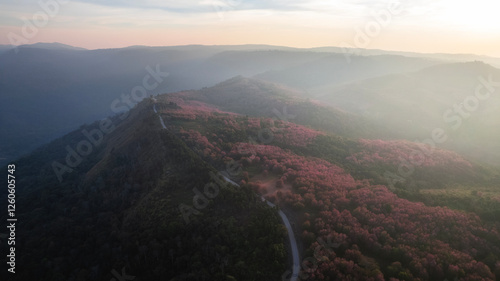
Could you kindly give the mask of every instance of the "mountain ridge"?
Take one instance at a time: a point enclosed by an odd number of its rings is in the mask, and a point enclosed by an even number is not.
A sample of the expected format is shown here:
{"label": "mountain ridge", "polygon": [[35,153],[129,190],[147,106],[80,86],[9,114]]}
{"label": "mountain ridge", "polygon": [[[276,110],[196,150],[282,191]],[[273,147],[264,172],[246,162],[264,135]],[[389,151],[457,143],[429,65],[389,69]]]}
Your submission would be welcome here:
{"label": "mountain ridge", "polygon": [[[323,265],[309,272],[303,263],[301,276],[312,281],[313,276],[354,276],[359,280],[383,280],[400,276],[413,280],[459,276],[493,281],[499,254],[496,216],[500,213],[499,170],[489,170],[454,153],[438,148],[431,153],[419,144],[408,141],[357,139],[339,129],[329,131],[312,128],[318,124],[309,112],[321,112],[321,105],[306,102],[274,83],[238,76],[211,88],[158,95],[142,100],[127,113],[86,125],[13,163],[21,168],[18,195],[22,197],[19,214],[23,219],[19,226],[19,248],[25,249],[21,257],[30,270],[16,276],[21,280],[36,276],[40,280],[81,278],[103,280],[111,278],[111,271],[121,269],[138,278],[155,279],[167,276],[176,280],[191,280],[205,276],[219,280],[245,280],[250,276],[259,280],[276,280],[286,272],[287,249],[284,245],[286,233],[275,211],[258,198],[262,196],[288,213],[299,241],[299,251],[302,258],[314,257],[314,251],[320,251],[326,259],[316,260]],[[465,192],[476,191],[475,199],[464,205],[462,198],[436,193],[462,184]],[[228,168],[233,180],[239,182],[239,189],[214,175]],[[346,117],[333,109],[330,119],[335,128]],[[412,166],[410,175],[400,170],[400,159],[407,159]],[[57,174],[61,165],[68,166],[59,183]],[[318,248],[320,241],[328,241],[328,248]],[[168,130],[162,129],[158,115],[163,119]],[[424,269],[414,265],[414,259],[425,265]],[[290,111],[307,105],[305,111]],[[464,272],[455,272],[454,267],[462,268]],[[273,109],[281,109],[279,118]],[[85,262],[92,256],[93,263]]]}

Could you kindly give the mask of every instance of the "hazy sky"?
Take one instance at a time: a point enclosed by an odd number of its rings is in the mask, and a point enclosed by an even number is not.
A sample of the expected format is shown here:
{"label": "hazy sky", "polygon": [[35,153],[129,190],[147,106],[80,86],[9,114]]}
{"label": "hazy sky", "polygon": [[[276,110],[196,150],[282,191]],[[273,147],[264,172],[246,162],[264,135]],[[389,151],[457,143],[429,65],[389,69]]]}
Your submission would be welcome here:
{"label": "hazy sky", "polygon": [[[121,0],[84,0],[80,1],[64,0],[2,0],[0,4],[0,44],[9,44],[13,37],[18,43],[58,42],[92,49],[141,45],[157,46],[195,44],[268,44],[299,47],[347,46],[407,51],[486,54],[500,57],[500,2],[491,0],[459,1],[447,0],[385,1],[365,0],[343,1],[303,0],[200,0],[147,0],[143,1]],[[46,13],[40,3],[52,3]],[[39,26],[35,30],[28,28],[33,23]]]}

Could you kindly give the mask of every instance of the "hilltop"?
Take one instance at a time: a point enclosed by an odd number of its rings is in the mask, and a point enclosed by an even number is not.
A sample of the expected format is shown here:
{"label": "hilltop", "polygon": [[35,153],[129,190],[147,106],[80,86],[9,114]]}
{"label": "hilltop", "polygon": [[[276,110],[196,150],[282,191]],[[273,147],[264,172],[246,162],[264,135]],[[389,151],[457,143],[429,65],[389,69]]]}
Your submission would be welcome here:
{"label": "hilltop", "polygon": [[[408,280],[435,280],[461,278],[465,280],[493,280],[499,269],[500,243],[498,216],[500,212],[500,171],[482,166],[455,152],[404,140],[360,137],[359,132],[365,124],[343,111],[305,100],[298,92],[276,84],[242,77],[235,77],[212,88],[158,95],[140,102],[128,112],[86,125],[16,161],[16,165],[23,168],[18,174],[19,197],[23,198],[19,208],[19,248],[26,271],[16,275],[19,279],[34,278],[41,280],[67,279],[106,280],[122,269],[138,278],[184,280],[203,278],[222,280],[278,280],[291,267],[286,232],[276,211],[260,200],[261,195],[290,216],[299,244],[302,280],[352,277],[358,280],[382,280],[393,278]],[[315,112],[328,120],[327,124],[316,121],[310,112]],[[226,183],[222,175],[238,183],[240,187]]]}

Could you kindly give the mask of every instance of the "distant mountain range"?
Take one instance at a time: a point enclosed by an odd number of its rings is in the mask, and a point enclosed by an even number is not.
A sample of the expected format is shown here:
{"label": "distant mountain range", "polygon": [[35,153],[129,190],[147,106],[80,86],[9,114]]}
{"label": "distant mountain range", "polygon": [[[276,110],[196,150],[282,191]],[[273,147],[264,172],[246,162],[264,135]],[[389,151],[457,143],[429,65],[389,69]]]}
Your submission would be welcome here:
{"label": "distant mountain range", "polygon": [[430,137],[436,128],[444,129],[449,137],[447,141],[441,145],[461,152],[479,161],[500,164],[500,135],[495,128],[500,127],[500,70],[481,62],[469,62],[437,65],[414,72],[399,74],[393,74],[339,85],[316,92],[315,98],[352,113],[364,116],[374,122],[388,125],[399,137],[413,140],[418,139],[422,140]]}
{"label": "distant mountain range", "polygon": [[[219,46],[206,46],[198,45],[163,47],[153,47],[135,46],[118,49],[87,50],[58,43],[39,43],[20,46],[15,49],[11,46],[0,46],[0,128],[3,138],[0,144],[0,164],[31,151],[38,146],[66,133],[85,123],[121,112],[130,108],[145,96],[209,87],[239,75],[283,84],[298,91],[297,96],[313,99],[328,96],[348,84],[388,75],[404,75],[435,65],[457,61],[482,60],[493,65],[498,65],[498,59],[469,55],[420,54],[373,50],[363,50],[362,56],[354,55],[347,61],[342,49],[333,47],[305,49],[263,45]],[[360,118],[373,117],[345,104],[330,98],[326,101]],[[400,134],[399,137],[414,138],[414,134]],[[352,102],[362,104],[367,101],[356,101],[353,97]],[[474,80],[476,74],[471,71]],[[148,84],[144,88],[145,78]],[[137,98],[131,98],[133,92]],[[367,120],[371,125],[373,120]]]}

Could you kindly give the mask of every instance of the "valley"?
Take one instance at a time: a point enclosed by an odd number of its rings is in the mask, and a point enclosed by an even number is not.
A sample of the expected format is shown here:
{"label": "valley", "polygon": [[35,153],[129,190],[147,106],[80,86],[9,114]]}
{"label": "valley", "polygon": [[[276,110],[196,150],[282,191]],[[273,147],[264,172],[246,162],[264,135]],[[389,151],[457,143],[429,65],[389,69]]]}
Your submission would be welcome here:
{"label": "valley", "polygon": [[[481,63],[440,64],[436,61],[394,58],[404,74],[385,74],[375,77],[369,71],[356,82],[351,81],[360,68],[345,70],[344,77],[330,85],[321,75],[302,86],[280,79],[300,70],[297,65],[308,62],[320,71],[339,63],[335,55],[302,53],[296,57],[297,64],[283,74],[279,71],[263,72],[262,62],[280,64],[281,58],[298,55],[281,51],[253,51],[245,54],[255,59],[254,64],[241,67],[256,77],[235,76],[196,90],[184,90],[152,94],[132,105],[129,110],[86,124],[14,161],[19,179],[17,191],[19,222],[16,226],[16,261],[31,270],[16,273],[16,280],[109,280],[122,269],[139,280],[476,280],[497,280],[500,275],[500,169],[495,163],[495,133],[487,140],[481,136],[496,125],[494,94],[455,130],[438,121],[456,100],[467,103],[463,96],[473,90],[478,75],[497,74],[497,69]],[[211,57],[234,64],[243,51],[228,51]],[[387,58],[359,58],[360,65],[376,64]],[[479,125],[480,117],[487,113],[491,118]],[[461,82],[451,88],[449,79]],[[474,150],[471,146],[483,147],[484,151]]]}

